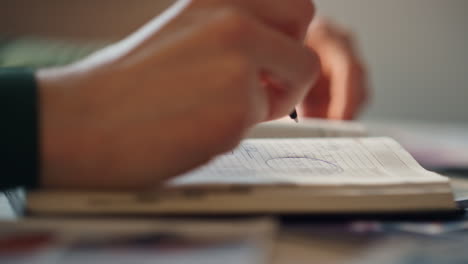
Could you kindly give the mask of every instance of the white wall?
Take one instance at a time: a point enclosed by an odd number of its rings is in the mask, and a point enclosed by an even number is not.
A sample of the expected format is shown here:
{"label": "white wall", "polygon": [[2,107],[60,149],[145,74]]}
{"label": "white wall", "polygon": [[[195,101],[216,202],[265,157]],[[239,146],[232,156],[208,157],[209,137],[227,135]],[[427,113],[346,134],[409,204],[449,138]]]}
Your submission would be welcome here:
{"label": "white wall", "polygon": [[[417,119],[443,121],[461,121],[468,122],[468,107],[465,102],[468,98],[468,0],[315,0],[319,14],[330,16],[355,31],[369,65],[374,90],[373,102],[364,115],[365,119]],[[71,1],[49,0],[0,0],[5,12],[0,16],[0,32],[12,28],[21,33],[35,32],[53,36],[57,35],[86,38],[116,38],[127,34],[152,17],[174,0],[138,0],[138,4],[128,4],[128,0],[77,0]]]}
{"label": "white wall", "polygon": [[364,119],[379,119],[383,118],[400,119],[411,119],[459,121],[468,122],[468,0],[463,0],[316,0],[319,13],[333,18],[348,26],[357,34],[362,50],[371,71],[373,91],[373,102],[364,115]]}

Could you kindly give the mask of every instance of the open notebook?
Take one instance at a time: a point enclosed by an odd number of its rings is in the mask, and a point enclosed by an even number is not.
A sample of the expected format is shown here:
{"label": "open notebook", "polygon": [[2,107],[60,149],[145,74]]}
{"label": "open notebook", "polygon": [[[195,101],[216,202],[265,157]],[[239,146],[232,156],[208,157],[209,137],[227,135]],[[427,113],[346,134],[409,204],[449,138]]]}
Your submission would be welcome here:
{"label": "open notebook", "polygon": [[314,139],[296,138],[294,139],[250,139],[243,141],[238,148],[219,157],[207,165],[174,179],[161,189],[144,193],[98,193],[42,192],[30,193],[28,197],[28,209],[34,213],[51,213],[120,214],[124,213],[139,214],[225,214],[276,213],[280,214],[297,213],[365,213],[405,211],[448,211],[456,209],[448,179],[424,169],[394,140],[387,138],[354,138]]}
{"label": "open notebook", "polygon": [[278,120],[261,123],[250,130],[247,136],[249,138],[297,138],[320,137],[363,137],[368,135],[368,132],[365,126],[360,123],[352,121],[348,121],[330,120],[314,118],[301,118],[300,123],[296,123],[288,117]]}

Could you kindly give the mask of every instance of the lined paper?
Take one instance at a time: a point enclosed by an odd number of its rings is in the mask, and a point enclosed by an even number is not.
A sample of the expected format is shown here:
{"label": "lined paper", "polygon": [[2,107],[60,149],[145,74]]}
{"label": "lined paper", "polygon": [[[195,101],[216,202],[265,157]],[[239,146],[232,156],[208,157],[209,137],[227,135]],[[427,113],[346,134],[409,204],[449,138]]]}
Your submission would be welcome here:
{"label": "lined paper", "polygon": [[388,138],[348,138],[326,139],[299,139],[249,139],[242,142],[236,149],[217,158],[212,162],[200,168],[181,176],[170,182],[170,185],[198,184],[326,184],[336,185],[357,184],[393,184],[431,182],[444,182],[445,178],[425,170],[397,143],[393,140]]}

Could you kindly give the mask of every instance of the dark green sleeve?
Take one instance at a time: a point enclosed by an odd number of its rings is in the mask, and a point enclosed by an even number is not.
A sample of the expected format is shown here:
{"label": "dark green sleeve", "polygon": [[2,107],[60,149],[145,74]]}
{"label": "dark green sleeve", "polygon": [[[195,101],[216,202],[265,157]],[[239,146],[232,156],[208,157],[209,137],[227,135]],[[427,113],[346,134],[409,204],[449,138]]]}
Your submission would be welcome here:
{"label": "dark green sleeve", "polygon": [[38,187],[39,162],[38,129],[38,97],[34,72],[32,70],[13,68],[0,68],[0,120],[1,124],[0,135],[0,190],[23,186],[29,189]]}

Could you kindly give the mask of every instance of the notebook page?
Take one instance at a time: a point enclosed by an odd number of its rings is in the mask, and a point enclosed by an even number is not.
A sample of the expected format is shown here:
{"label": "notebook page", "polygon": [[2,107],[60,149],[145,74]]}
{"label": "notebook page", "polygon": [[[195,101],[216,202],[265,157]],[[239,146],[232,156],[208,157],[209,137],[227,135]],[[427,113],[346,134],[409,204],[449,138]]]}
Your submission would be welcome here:
{"label": "notebook page", "polygon": [[300,123],[296,123],[289,118],[262,123],[256,126],[250,130],[247,136],[249,138],[296,138],[305,137],[303,138],[312,137],[362,137],[367,135],[367,129],[361,124],[356,122],[306,118],[302,118]]}
{"label": "notebook page", "polygon": [[170,182],[170,185],[197,184],[310,184],[339,185],[360,184],[358,185],[446,182],[446,178],[425,170],[397,143],[393,140],[388,138],[338,138],[334,139],[249,139],[242,142],[236,149],[217,158],[207,165],[179,177]]}

